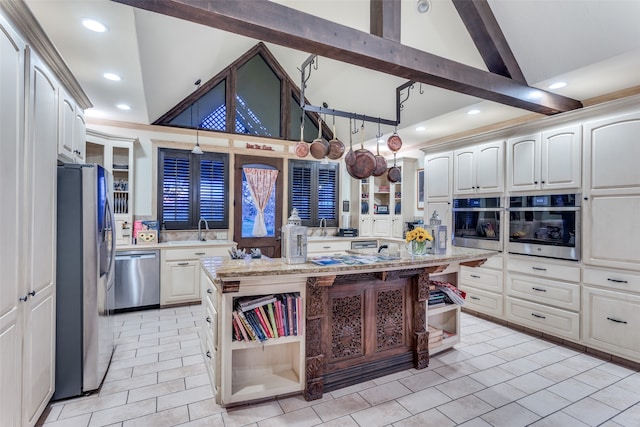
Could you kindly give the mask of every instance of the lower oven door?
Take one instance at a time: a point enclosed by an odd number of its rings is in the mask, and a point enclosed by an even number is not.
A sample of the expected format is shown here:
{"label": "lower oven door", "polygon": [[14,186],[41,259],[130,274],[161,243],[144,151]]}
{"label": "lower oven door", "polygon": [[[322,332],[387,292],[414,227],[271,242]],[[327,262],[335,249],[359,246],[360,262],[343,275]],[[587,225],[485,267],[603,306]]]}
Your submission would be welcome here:
{"label": "lower oven door", "polygon": [[581,256],[580,227],[580,212],[579,207],[566,208],[544,209],[539,210],[533,209],[509,209],[509,240],[507,249],[509,253],[529,255],[579,261]]}
{"label": "lower oven door", "polygon": [[503,251],[501,235],[501,209],[457,209],[453,208],[453,246]]}

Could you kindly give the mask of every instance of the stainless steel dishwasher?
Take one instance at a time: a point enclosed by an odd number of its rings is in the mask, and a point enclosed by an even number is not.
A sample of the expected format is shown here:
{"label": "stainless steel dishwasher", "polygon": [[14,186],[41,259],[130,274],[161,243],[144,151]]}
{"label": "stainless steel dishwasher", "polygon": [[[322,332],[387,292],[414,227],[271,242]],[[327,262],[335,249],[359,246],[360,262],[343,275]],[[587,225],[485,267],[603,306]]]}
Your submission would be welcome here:
{"label": "stainless steel dishwasher", "polygon": [[135,251],[117,252],[115,260],[115,308],[117,311],[156,307],[160,305],[160,258],[158,250],[137,250]]}

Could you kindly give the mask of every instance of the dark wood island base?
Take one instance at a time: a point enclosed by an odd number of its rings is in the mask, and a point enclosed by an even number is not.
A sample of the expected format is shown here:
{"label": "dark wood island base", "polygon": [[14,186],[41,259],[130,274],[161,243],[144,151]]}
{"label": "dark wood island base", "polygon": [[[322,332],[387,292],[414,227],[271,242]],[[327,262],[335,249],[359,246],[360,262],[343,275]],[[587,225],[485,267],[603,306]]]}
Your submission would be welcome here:
{"label": "dark wood island base", "polygon": [[447,264],[399,270],[307,278],[306,287],[306,383],[304,394],[305,400],[315,400],[321,398],[323,393],[410,368],[423,369],[429,365],[428,332],[426,328],[426,307],[429,294],[429,274],[445,271]]}

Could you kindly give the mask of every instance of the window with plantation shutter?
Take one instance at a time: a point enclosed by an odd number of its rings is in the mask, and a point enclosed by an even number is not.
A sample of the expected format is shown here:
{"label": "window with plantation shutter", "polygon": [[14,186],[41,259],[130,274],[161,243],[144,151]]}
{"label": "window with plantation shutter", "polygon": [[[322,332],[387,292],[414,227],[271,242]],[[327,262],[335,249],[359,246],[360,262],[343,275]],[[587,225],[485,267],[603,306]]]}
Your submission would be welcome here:
{"label": "window with plantation shutter", "polygon": [[203,155],[195,155],[186,150],[164,149],[160,148],[158,152],[159,161],[158,170],[158,218],[161,224],[168,229],[192,229],[197,228],[200,218],[206,219],[210,228],[228,228],[228,196],[226,191],[228,178],[227,154],[205,152]]}
{"label": "window with plantation shutter", "polygon": [[328,227],[338,227],[338,163],[321,164],[320,162],[296,160],[289,160],[289,207],[297,209],[303,225],[317,227],[321,218],[325,218]]}

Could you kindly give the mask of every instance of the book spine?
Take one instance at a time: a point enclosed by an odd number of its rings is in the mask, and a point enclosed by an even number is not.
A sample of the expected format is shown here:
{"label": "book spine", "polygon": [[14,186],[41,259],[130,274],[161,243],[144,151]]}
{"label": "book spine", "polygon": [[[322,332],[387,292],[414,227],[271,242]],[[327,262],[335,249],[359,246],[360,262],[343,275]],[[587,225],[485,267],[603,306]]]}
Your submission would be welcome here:
{"label": "book spine", "polygon": [[259,321],[256,316],[255,312],[253,311],[249,311],[244,314],[249,321],[255,332],[257,336],[260,341],[265,341],[267,338],[266,334],[262,328]]}
{"label": "book spine", "polygon": [[254,329],[251,325],[247,318],[245,316],[241,311],[234,311],[244,327],[244,329],[252,341],[257,341],[258,337]]}
{"label": "book spine", "polygon": [[282,301],[280,301],[280,303],[282,314],[283,323],[284,333],[285,336],[289,336],[289,326],[287,309],[286,304],[286,298]]}
{"label": "book spine", "polygon": [[274,335],[274,338],[278,338],[279,334],[275,319],[273,307],[273,303],[269,303],[266,307],[267,307],[267,311],[269,322],[270,325]]}
{"label": "book spine", "polygon": [[238,326],[237,322],[235,318],[232,318],[232,324],[233,336],[233,340],[237,341],[241,341],[243,340],[243,336],[242,336]]}
{"label": "book spine", "polygon": [[270,295],[268,299],[262,298],[261,298],[257,300],[244,302],[245,303],[240,303],[240,309],[245,312],[265,305],[274,301],[275,301],[275,297]]}
{"label": "book spine", "polygon": [[286,298],[287,304],[287,309],[289,329],[289,335],[293,336],[294,335],[293,320],[294,322],[293,311],[293,297],[289,295],[288,294]]}
{"label": "book spine", "polygon": [[254,309],[246,313],[250,313],[253,319],[254,319],[263,335],[264,335],[265,339],[271,338],[269,334],[268,329],[265,324],[263,319],[261,317],[258,309]]}
{"label": "book spine", "polygon": [[302,305],[302,299],[299,295],[296,298],[296,303],[297,311],[296,309],[297,317],[297,334],[300,335],[302,334],[304,318],[303,316]]}
{"label": "book spine", "polygon": [[277,326],[279,336],[284,336],[283,330],[282,317],[282,313],[280,305],[280,301],[275,301],[274,304],[275,314],[275,318]]}
{"label": "book spine", "polygon": [[239,330],[242,336],[245,341],[250,341],[249,336],[248,336],[243,323],[242,322],[237,312],[233,311],[232,313],[233,319]]}
{"label": "book spine", "polygon": [[261,323],[263,327],[266,331],[269,338],[275,338],[275,336],[270,324],[268,316],[264,309],[264,306],[261,306],[255,309],[254,309],[258,315],[260,319]]}

